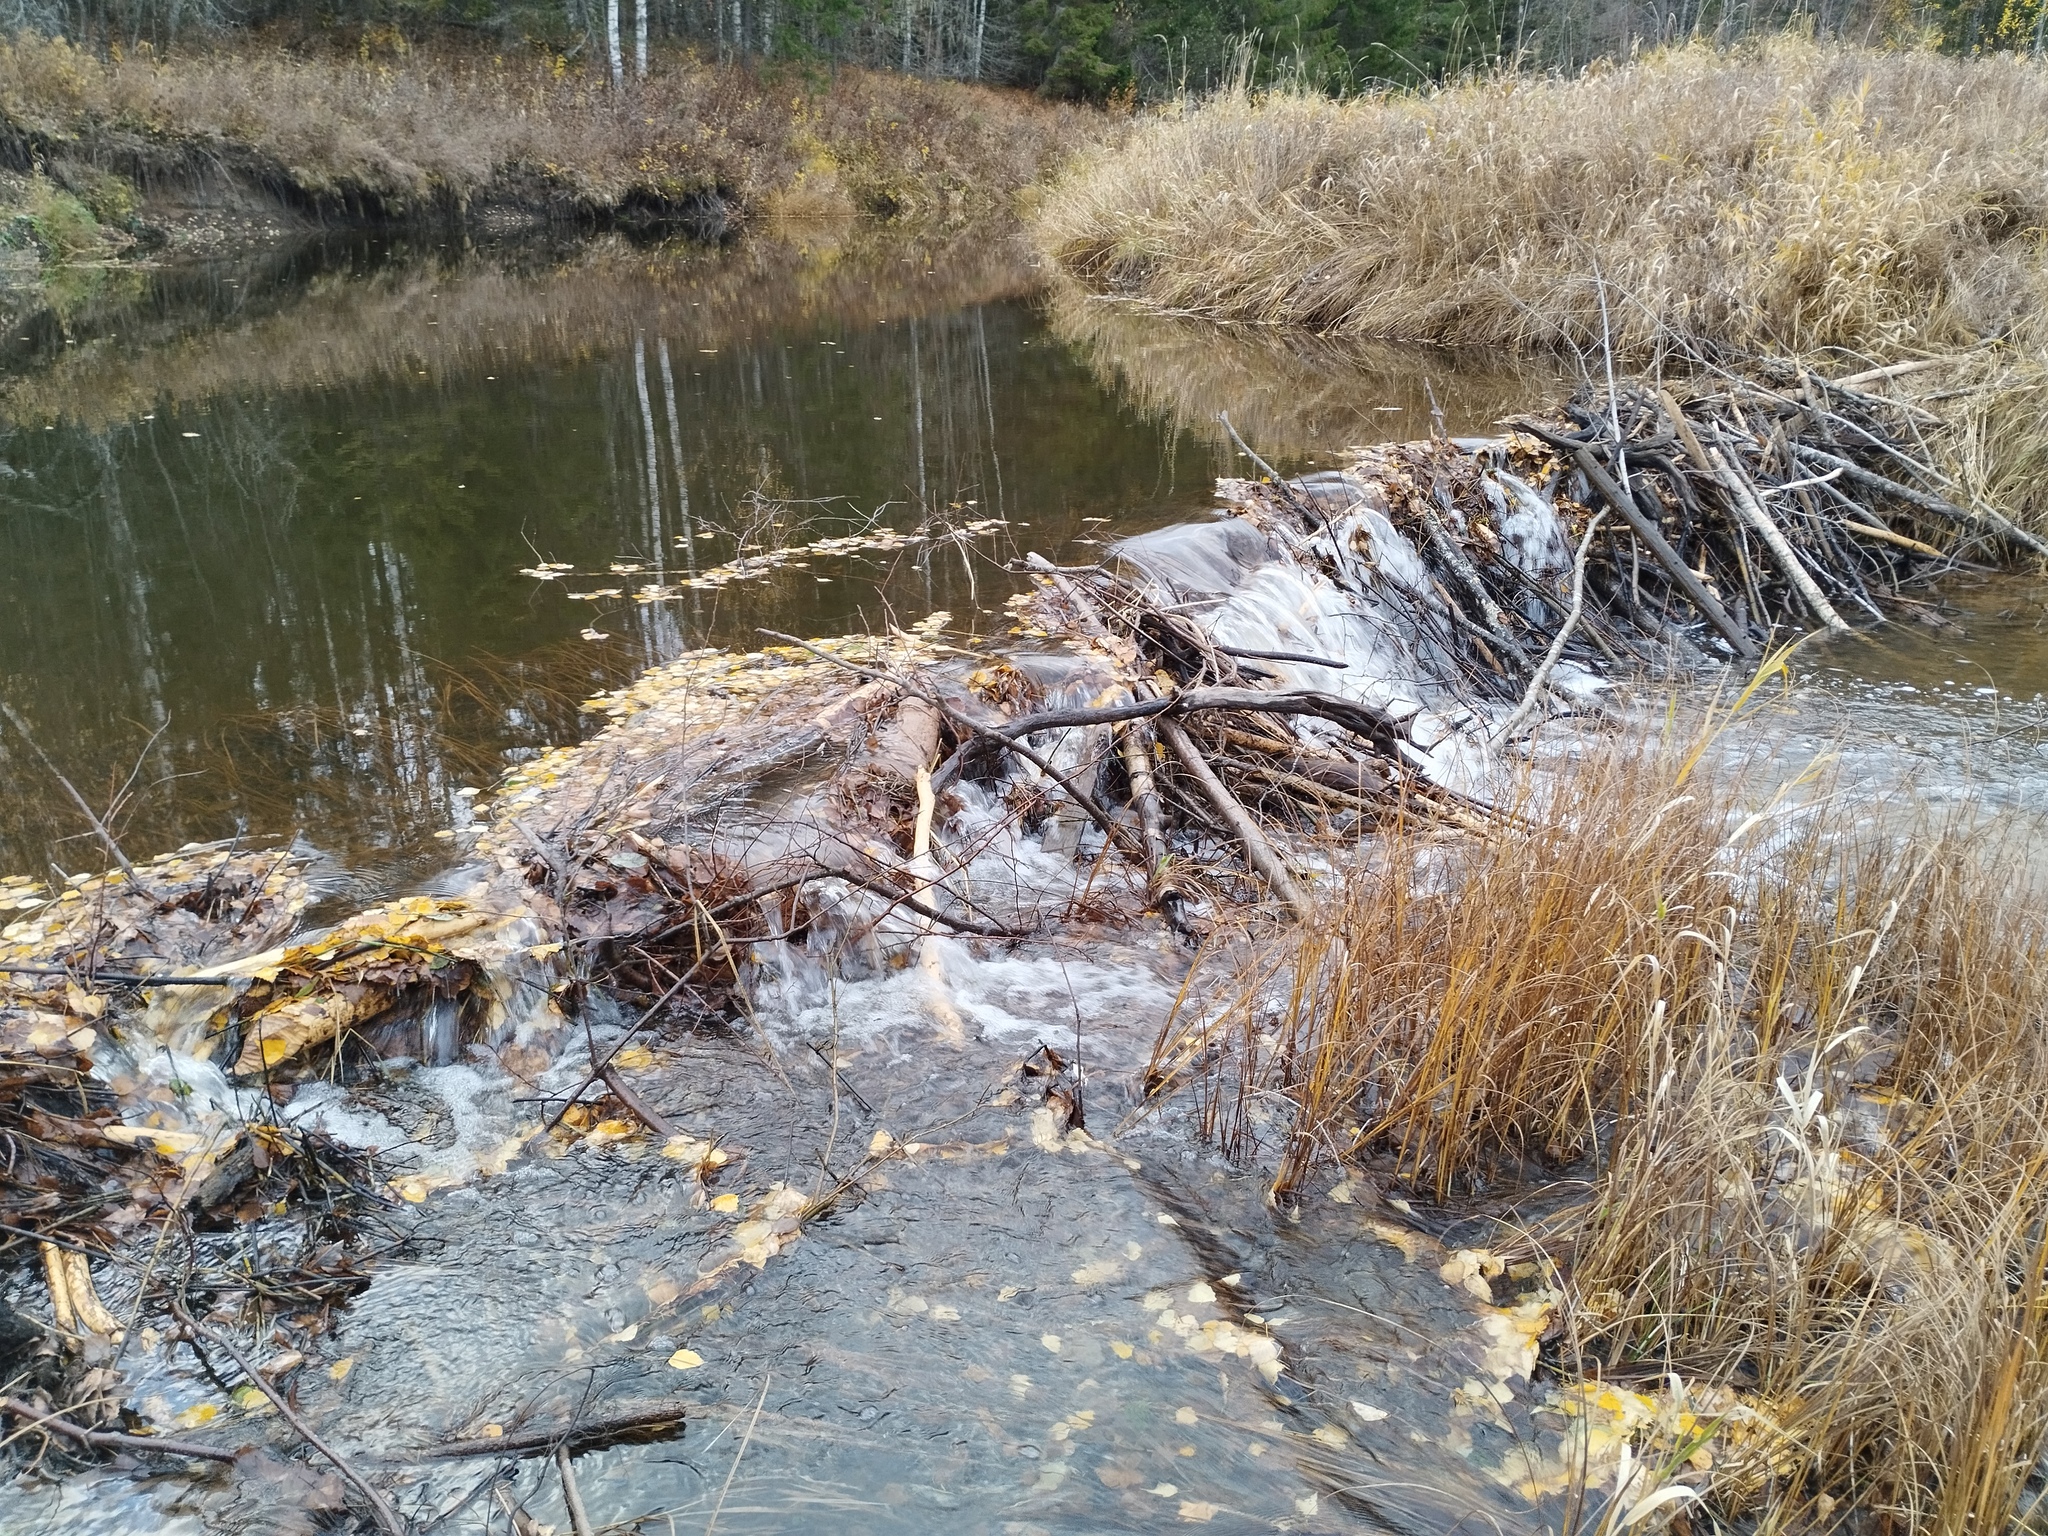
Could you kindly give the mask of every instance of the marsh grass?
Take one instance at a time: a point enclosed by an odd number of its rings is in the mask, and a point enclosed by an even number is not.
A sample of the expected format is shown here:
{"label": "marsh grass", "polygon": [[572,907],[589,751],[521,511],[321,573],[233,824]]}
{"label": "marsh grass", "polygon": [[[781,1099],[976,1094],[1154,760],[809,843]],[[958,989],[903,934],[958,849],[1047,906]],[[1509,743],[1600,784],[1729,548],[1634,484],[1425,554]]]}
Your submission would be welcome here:
{"label": "marsh grass", "polygon": [[997,207],[1095,129],[1100,114],[1039,102],[1025,93],[845,70],[821,76],[708,63],[687,52],[662,52],[647,80],[613,91],[599,71],[533,53],[399,47],[357,53],[242,42],[213,51],[98,57],[62,41],[20,34],[0,44],[0,114],[17,133],[78,158],[176,166],[180,155],[244,151],[302,199],[401,214],[463,206],[496,190],[555,196],[592,210],[675,202],[713,190],[750,211],[941,217]]}
{"label": "marsh grass", "polygon": [[1567,78],[1502,73],[1423,92],[1386,92],[1340,101],[1309,94],[1231,92],[1145,117],[1125,136],[1083,154],[1034,201],[1034,236],[1054,261],[1089,284],[1157,311],[1329,334],[1597,358],[1605,337],[1637,364],[1792,353],[1842,375],[1867,365],[1995,341],[1943,413],[1956,421],[1955,442],[1936,445],[1972,488],[2036,516],[2048,513],[2042,407],[2048,384],[2048,66],[2010,55],[1961,59],[1912,50],[1864,50],[1785,37],[1730,51],[1692,44]]}
{"label": "marsh grass", "polygon": [[1569,1374],[1735,1392],[1706,1472],[1686,1472],[1717,1519],[1822,1529],[1853,1513],[1895,1530],[2008,1530],[2021,1508],[2048,1431],[2048,945],[2031,826],[1958,809],[1851,795],[1821,772],[1768,793],[1717,767],[1724,745],[1691,738],[1638,748],[1592,745],[1572,773],[1524,780],[1517,824],[1464,840],[1393,825],[1369,862],[1329,893],[1322,917],[1244,961],[1221,1009],[1162,1045],[1155,1082],[1193,1081],[1210,1129],[1248,1156],[1263,1120],[1283,1199],[1320,1163],[1350,1162],[1436,1197],[1495,1197],[1570,1177],[1589,1193],[1529,1226],[1525,1237],[1559,1263],[1568,1328],[1555,1364]]}

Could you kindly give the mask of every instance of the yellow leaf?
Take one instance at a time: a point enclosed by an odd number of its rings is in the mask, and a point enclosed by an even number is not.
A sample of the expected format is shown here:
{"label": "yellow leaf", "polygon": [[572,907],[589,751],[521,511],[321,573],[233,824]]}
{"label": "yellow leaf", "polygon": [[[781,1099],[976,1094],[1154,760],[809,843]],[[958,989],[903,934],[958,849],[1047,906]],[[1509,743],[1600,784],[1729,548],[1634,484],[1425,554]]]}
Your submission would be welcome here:
{"label": "yellow leaf", "polygon": [[712,1210],[724,1213],[736,1212],[739,1204],[737,1194],[729,1192],[717,1196],[710,1202]]}
{"label": "yellow leaf", "polygon": [[1113,1340],[1110,1346],[1113,1352],[1118,1358],[1127,1360],[1132,1358],[1134,1351],[1133,1346],[1125,1341]]}
{"label": "yellow leaf", "polygon": [[344,1381],[352,1370],[355,1362],[353,1357],[344,1357],[334,1362],[327,1371],[331,1379],[337,1382]]}
{"label": "yellow leaf", "polygon": [[244,1384],[231,1394],[232,1399],[236,1405],[246,1413],[257,1414],[275,1412],[275,1406],[264,1393],[252,1384]]}
{"label": "yellow leaf", "polygon": [[1182,1425],[1192,1425],[1198,1422],[1198,1415],[1192,1408],[1183,1406],[1177,1409],[1175,1413],[1175,1422]]}
{"label": "yellow leaf", "polygon": [[176,1415],[175,1422],[181,1427],[189,1429],[203,1426],[214,1420],[218,1415],[218,1408],[212,1403],[200,1403],[187,1408]]}
{"label": "yellow leaf", "polygon": [[562,950],[563,945],[560,941],[530,946],[526,952],[530,958],[537,961],[549,958]]}
{"label": "yellow leaf", "polygon": [[290,1042],[282,1038],[271,1036],[263,1039],[261,1043],[261,1058],[264,1066],[274,1066],[285,1058],[290,1052]]}
{"label": "yellow leaf", "polygon": [[1045,1349],[1056,1354],[1060,1352],[1062,1345],[1061,1337],[1052,1333],[1046,1333],[1041,1335],[1040,1343]]}
{"label": "yellow leaf", "polygon": [[481,1428],[478,1435],[482,1438],[500,1438],[504,1433],[503,1425],[496,1423],[488,1423]]}
{"label": "yellow leaf", "polygon": [[697,1368],[703,1364],[703,1358],[696,1351],[686,1348],[680,1348],[669,1357],[667,1364],[672,1368],[678,1370],[687,1370]]}
{"label": "yellow leaf", "polygon": [[630,1070],[645,1070],[654,1064],[653,1052],[645,1046],[636,1044],[627,1046],[618,1051],[612,1058],[613,1065]]}

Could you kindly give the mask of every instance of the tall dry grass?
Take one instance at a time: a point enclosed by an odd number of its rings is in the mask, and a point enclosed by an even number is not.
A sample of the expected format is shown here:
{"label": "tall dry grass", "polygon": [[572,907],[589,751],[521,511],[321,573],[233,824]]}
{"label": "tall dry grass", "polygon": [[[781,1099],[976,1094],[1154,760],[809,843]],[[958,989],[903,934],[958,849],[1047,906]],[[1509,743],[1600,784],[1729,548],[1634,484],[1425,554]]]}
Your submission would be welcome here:
{"label": "tall dry grass", "polygon": [[1840,371],[1997,339],[2002,345],[1966,380],[1950,461],[2009,507],[2048,514],[2048,433],[2041,428],[2048,372],[2048,65],[2008,54],[1961,60],[1913,50],[1875,51],[1783,38],[1728,52],[1689,45],[1569,79],[1500,74],[1421,93],[1381,93],[1344,101],[1297,93],[1229,93],[1148,116],[1119,141],[1084,154],[1034,201],[1034,235],[1056,262],[1087,282],[1155,310],[1343,335],[1517,350],[1563,350],[1597,358],[1604,339],[1642,364],[1679,352],[1818,356]]}
{"label": "tall dry grass", "polygon": [[711,190],[755,211],[786,202],[795,212],[941,215],[998,207],[1096,129],[1099,115],[1009,91],[841,69],[822,79],[707,62],[685,52],[660,53],[648,78],[615,92],[599,70],[534,55],[395,48],[364,55],[267,47],[255,40],[211,51],[98,57],[58,40],[20,34],[0,44],[0,118],[11,132],[53,153],[174,166],[183,153],[243,152],[303,197],[401,214],[463,205],[497,191],[557,197],[590,209],[613,210],[637,200],[670,204]]}
{"label": "tall dry grass", "polygon": [[1354,1161],[1439,1196],[1571,1176],[1589,1193],[1527,1234],[1560,1264],[1569,1322],[1560,1369],[1652,1387],[1677,1372],[1699,1400],[1734,1391],[1706,1471],[1687,1471],[1716,1520],[1773,1529],[1882,1528],[1950,1533],[2011,1529],[2048,1440],[2048,927],[2036,829],[1899,800],[1886,806],[1815,781],[1767,796],[1704,766],[1712,757],[1692,741],[1644,750],[1594,748],[1573,774],[1524,786],[1525,825],[1451,843],[1396,826],[1367,867],[1333,891],[1322,917],[1245,964],[1226,1008],[1174,1040],[1155,1067],[1161,1080],[1195,1079],[1212,1130],[1247,1139],[1275,1093],[1293,1105],[1279,1180],[1298,1183],[1317,1159]]}

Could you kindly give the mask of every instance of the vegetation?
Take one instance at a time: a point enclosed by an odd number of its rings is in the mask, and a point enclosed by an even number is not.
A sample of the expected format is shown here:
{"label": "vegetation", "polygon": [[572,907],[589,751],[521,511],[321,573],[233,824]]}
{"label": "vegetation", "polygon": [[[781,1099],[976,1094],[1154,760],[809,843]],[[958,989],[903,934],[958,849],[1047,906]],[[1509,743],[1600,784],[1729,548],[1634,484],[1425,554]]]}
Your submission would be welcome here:
{"label": "vegetation", "polygon": [[569,218],[655,214],[713,200],[726,211],[863,212],[930,219],[994,210],[1091,130],[1092,113],[1042,104],[1013,91],[844,71],[813,81],[664,52],[630,89],[612,90],[601,72],[539,57],[396,45],[356,55],[244,45],[163,57],[147,49],[101,57],[63,40],[22,35],[0,45],[0,113],[13,137],[74,186],[117,168],[154,187],[178,180],[194,160],[228,168],[272,196],[345,215],[428,216],[482,208]]}
{"label": "vegetation", "polygon": [[1661,1448],[1722,1522],[1757,1519],[1759,1529],[1826,1528],[1832,1514],[1885,1512],[1894,1530],[2007,1530],[2048,1433],[2048,1115],[2037,1086],[2048,1065],[2048,935],[2025,853],[2034,828],[1932,813],[1905,796],[1878,806],[1822,782],[1763,795],[1709,766],[1728,744],[1705,737],[1640,748],[1594,747],[1568,776],[1524,780],[1524,821],[1452,845],[1398,824],[1319,916],[1245,962],[1231,1003],[1154,1065],[1160,1077],[1196,1076],[1213,1132],[1242,1139],[1275,1092],[1296,1108],[1283,1182],[1334,1156],[1439,1195],[1581,1177],[1585,1195],[1525,1228],[1518,1244],[1556,1262],[1566,1319],[1551,1358],[1561,1370],[1680,1397],[1714,1427],[1711,1451],[1669,1441]]}
{"label": "vegetation", "polygon": [[1977,490],[2039,514],[2048,317],[2048,65],[2012,57],[1959,60],[1929,52],[1846,49],[1784,37],[1733,51],[1692,44],[1572,78],[1499,73],[1426,93],[1381,92],[1342,102],[1299,91],[1232,92],[1145,118],[1119,143],[1089,152],[1038,201],[1036,238],[1061,265],[1092,285],[1159,311],[1336,334],[1598,357],[1604,345],[1647,366],[1781,352],[1855,371],[1869,364],[1998,342],[1974,367],[1949,453]]}

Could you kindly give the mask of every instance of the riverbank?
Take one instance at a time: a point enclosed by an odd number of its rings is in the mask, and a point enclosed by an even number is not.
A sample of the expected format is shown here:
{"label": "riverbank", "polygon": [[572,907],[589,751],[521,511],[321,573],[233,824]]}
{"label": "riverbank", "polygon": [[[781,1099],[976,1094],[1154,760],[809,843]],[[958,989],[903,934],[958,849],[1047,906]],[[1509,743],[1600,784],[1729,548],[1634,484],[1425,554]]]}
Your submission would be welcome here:
{"label": "riverbank", "polygon": [[1944,466],[1971,491],[2027,519],[2048,515],[2042,406],[2048,399],[2048,198],[2048,68],[2011,56],[1963,60],[1910,50],[1876,52],[1785,39],[1729,52],[1695,44],[1568,79],[1501,74],[1428,91],[1372,94],[1344,101],[1299,94],[1226,94],[1152,114],[1118,142],[1088,151],[1035,200],[1032,224],[1041,249],[1093,291],[1150,310],[1261,327],[1576,356],[1597,374],[1603,345],[1626,367],[1689,370],[1770,353],[1803,359],[1836,376],[1872,366],[1968,354],[1953,367],[1914,376],[1924,394],[1940,393]]}
{"label": "riverbank", "polygon": [[815,74],[795,68],[715,64],[682,52],[657,52],[646,77],[613,90],[598,70],[548,57],[431,47],[285,48],[250,39],[208,50],[98,57],[60,41],[18,34],[0,46],[0,160],[35,184],[21,193],[13,240],[52,264],[75,259],[95,241],[174,253],[216,253],[316,227],[438,226],[474,229],[664,227],[716,238],[751,220],[868,218],[939,225],[1008,210],[1014,194],[1104,127],[1103,115],[1009,91],[847,69]]}

